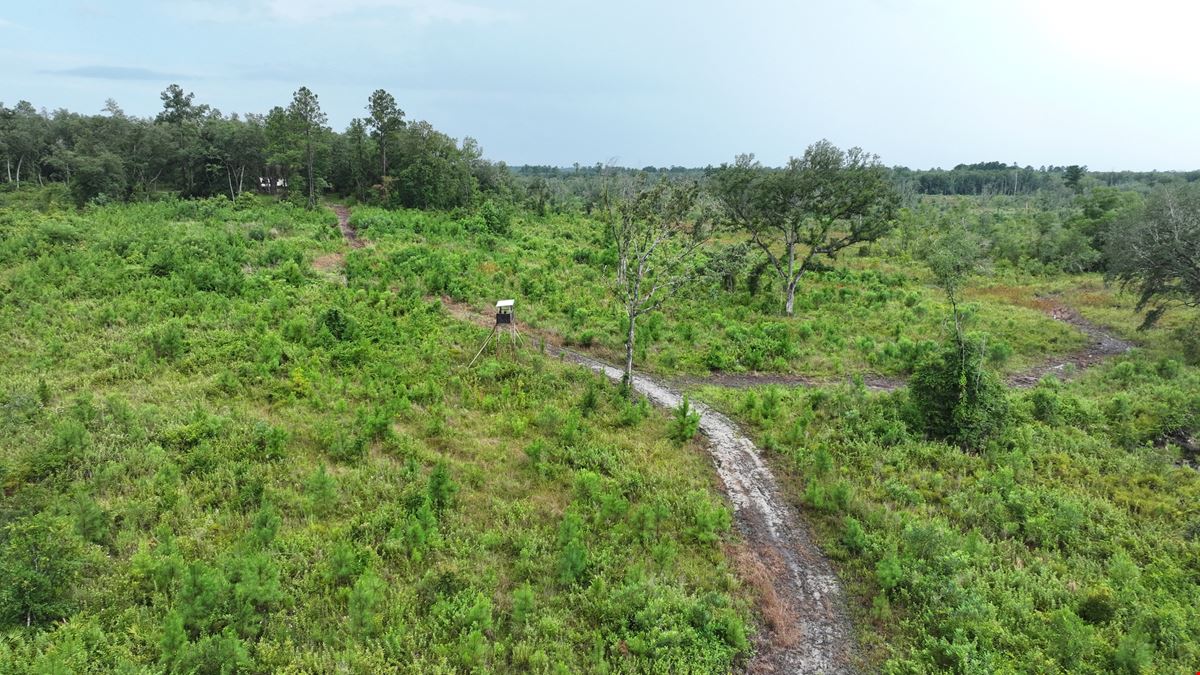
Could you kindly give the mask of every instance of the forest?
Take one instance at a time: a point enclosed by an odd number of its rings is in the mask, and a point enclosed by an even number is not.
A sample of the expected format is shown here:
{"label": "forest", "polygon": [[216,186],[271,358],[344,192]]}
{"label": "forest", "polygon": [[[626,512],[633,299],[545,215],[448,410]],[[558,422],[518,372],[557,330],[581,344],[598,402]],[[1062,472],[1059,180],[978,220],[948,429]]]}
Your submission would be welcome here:
{"label": "forest", "polygon": [[[479,144],[408,118],[391,93],[376,89],[344,131],[331,130],[316,93],[305,87],[264,114],[225,114],[172,84],[153,119],[127,115],[113,99],[98,115],[0,106],[0,566],[0,673],[467,672],[1194,672],[1200,652],[1200,172],[1095,172],[1082,165],[1023,167],[997,160],[922,170],[886,165],[874,153],[815,139],[778,167],[745,153],[709,167],[511,166],[486,159]],[[516,334],[489,340],[498,299],[515,299]]]}

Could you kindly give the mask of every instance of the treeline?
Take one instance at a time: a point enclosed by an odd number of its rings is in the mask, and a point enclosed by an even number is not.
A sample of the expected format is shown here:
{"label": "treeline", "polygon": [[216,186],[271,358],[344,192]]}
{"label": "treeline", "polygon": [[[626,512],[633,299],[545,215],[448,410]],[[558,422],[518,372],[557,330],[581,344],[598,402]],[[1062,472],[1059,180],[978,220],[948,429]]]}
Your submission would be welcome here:
{"label": "treeline", "polygon": [[901,186],[916,193],[930,195],[967,195],[982,196],[1005,195],[1028,195],[1047,190],[1069,191],[1077,194],[1086,188],[1101,186],[1147,191],[1159,185],[1196,182],[1200,177],[1200,171],[1177,172],[1169,171],[1136,172],[1132,171],[1089,172],[1086,166],[1075,165],[1065,166],[1021,167],[995,161],[970,164],[960,164],[949,170],[937,168],[928,170],[915,170],[904,167],[893,167],[892,178]]}
{"label": "treeline", "polygon": [[[1027,196],[1046,192],[1062,194],[1066,199],[1102,186],[1147,193],[1159,186],[1191,183],[1200,180],[1200,171],[1178,172],[1165,171],[1139,172],[1129,171],[1093,172],[1080,165],[1039,167],[1010,165],[995,161],[958,165],[951,169],[918,170],[896,165],[887,170],[889,177],[901,193],[909,195],[1002,196]],[[576,164],[570,167],[527,165],[509,169],[517,177],[521,193],[537,210],[588,211],[596,205],[605,177],[640,174],[663,177],[703,180],[717,170],[712,166],[701,168],[647,166],[640,169],[595,164],[590,166]]]}
{"label": "treeline", "polygon": [[[511,167],[484,159],[480,145],[469,136],[458,142],[425,121],[409,120],[390,93],[378,89],[365,100],[364,113],[340,132],[331,129],[314,92],[302,86],[289,102],[261,114],[228,114],[195,100],[194,95],[173,84],[161,93],[162,110],[152,118],[129,116],[110,98],[101,114],[85,115],[61,109],[48,113],[23,100],[10,108],[0,102],[0,184],[14,185],[56,183],[67,187],[77,202],[142,199],[166,189],[184,197],[237,196],[248,190],[262,190],[311,205],[326,190],[384,206],[443,209],[476,206],[489,199],[521,206],[537,212],[590,212],[602,201],[605,184],[614,176],[650,175],[703,180],[717,168],[660,167],[624,168],[599,163],[592,165]],[[1104,186],[1147,193],[1157,186],[1200,181],[1200,172],[1089,172],[1085,166],[1020,166],[993,161],[924,170],[896,167],[886,170],[901,194],[997,196],[1055,192],[1069,195]]]}
{"label": "treeline", "polygon": [[167,189],[185,197],[238,196],[246,191],[262,190],[311,205],[322,191],[332,191],[389,206],[448,209],[472,204],[483,192],[510,195],[516,181],[503,165],[485,161],[477,143],[468,137],[459,142],[422,121],[408,120],[391,95],[380,89],[367,99],[363,118],[355,118],[342,133],[330,129],[316,94],[302,86],[287,105],[274,107],[265,114],[228,114],[195,100],[194,95],[173,84],[161,93],[162,109],[153,119],[129,116],[110,98],[102,114],[86,115],[63,110],[44,111],[23,100],[11,108],[0,103],[0,181],[13,185],[58,183],[67,187],[78,203],[141,199]]}

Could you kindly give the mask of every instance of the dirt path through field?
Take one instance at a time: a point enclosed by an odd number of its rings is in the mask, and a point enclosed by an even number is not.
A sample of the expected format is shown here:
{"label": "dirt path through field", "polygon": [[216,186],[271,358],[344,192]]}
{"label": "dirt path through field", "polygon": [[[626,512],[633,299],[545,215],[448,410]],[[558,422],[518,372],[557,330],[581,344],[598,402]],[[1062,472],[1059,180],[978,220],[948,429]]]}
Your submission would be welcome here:
{"label": "dirt path through field", "polygon": [[[1005,380],[1010,387],[1024,389],[1033,387],[1046,375],[1053,374],[1063,379],[1099,364],[1111,357],[1122,354],[1133,348],[1134,344],[1085,319],[1075,310],[1051,298],[1044,298],[1038,305],[1052,319],[1071,325],[1089,337],[1089,343],[1081,349],[1063,356],[1051,357],[1028,369],[1008,376]],[[672,378],[671,382],[681,387],[711,385],[732,388],[747,388],[771,385],[808,388],[835,385],[838,381],[813,378],[801,375],[762,373],[712,373],[704,376],[687,376]],[[867,389],[875,391],[892,391],[905,386],[906,382],[902,379],[865,372],[862,376]]]}
{"label": "dirt path through field", "polygon": [[338,219],[338,226],[348,244],[351,248],[360,248],[364,246],[366,242],[360,238],[357,232],[350,223],[350,217],[351,213],[349,208],[341,204],[331,204],[329,207],[336,215]]}
{"label": "dirt path through field", "polygon": [[1097,365],[1106,359],[1129,351],[1134,345],[1084,318],[1074,309],[1062,304],[1054,298],[1043,298],[1041,304],[1042,310],[1053,319],[1069,324],[1087,335],[1090,341],[1086,347],[1063,357],[1049,359],[1043,363],[1020,373],[1009,376],[1006,380],[1010,386],[1017,388],[1028,388],[1034,386],[1047,374],[1057,374],[1061,379],[1070,374],[1071,369],[1078,372]]}
{"label": "dirt path through field", "polygon": [[[832,567],[817,546],[811,530],[785,498],[779,484],[758,451],[730,418],[697,402],[693,406],[701,415],[700,426],[716,469],[734,509],[735,521],[748,546],[752,572],[766,578],[765,601],[769,632],[759,643],[757,655],[747,670],[757,673],[853,673],[854,635],[843,592]],[[681,391],[646,375],[636,373],[631,386],[654,404],[667,409],[675,409],[683,403]],[[542,344],[546,353],[589,368],[619,383],[624,372],[616,366],[561,346],[543,337]],[[489,328],[493,319],[465,305],[443,300],[448,312],[457,318]]]}
{"label": "dirt path through field", "polygon": [[[731,419],[703,404],[695,403],[706,444],[734,511],[736,525],[747,543],[746,560],[738,560],[744,576],[758,587],[767,625],[748,670],[755,673],[853,673],[857,651],[844,593],[829,560],[822,554],[807,523],[785,498],[779,484],[755,446]],[[1011,386],[1030,387],[1047,373],[1065,371],[1069,363],[1081,369],[1128,350],[1132,345],[1083,319],[1078,313],[1055,303],[1046,310],[1052,318],[1072,324],[1093,338],[1088,348],[1009,378]],[[691,385],[750,386],[773,384],[811,387],[826,383],[798,376],[762,375],[715,375],[671,381],[635,373],[631,386],[657,406],[673,410],[683,403],[682,387]],[[563,347],[559,337],[549,331],[524,331],[539,341],[543,352],[586,367],[614,381],[621,382],[623,370],[607,362]],[[490,328],[495,318],[443,297],[443,305],[452,316]],[[352,248],[364,246],[349,222],[349,209],[333,204],[340,228]],[[903,381],[869,376],[865,384],[876,390],[890,390],[903,386]]]}

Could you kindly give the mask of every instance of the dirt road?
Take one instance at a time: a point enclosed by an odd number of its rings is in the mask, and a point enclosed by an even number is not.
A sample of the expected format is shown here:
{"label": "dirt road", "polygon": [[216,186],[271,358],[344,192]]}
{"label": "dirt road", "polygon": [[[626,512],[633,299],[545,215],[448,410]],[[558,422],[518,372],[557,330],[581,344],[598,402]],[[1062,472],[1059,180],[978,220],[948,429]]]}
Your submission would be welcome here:
{"label": "dirt road", "polygon": [[1051,359],[1028,370],[1010,376],[1006,379],[1010,386],[1017,388],[1028,388],[1034,386],[1047,374],[1056,374],[1061,379],[1068,375],[1072,369],[1077,372],[1097,365],[1107,358],[1125,353],[1133,348],[1134,344],[1120,338],[1103,328],[1086,320],[1075,310],[1052,299],[1046,299],[1044,311],[1053,319],[1069,324],[1089,336],[1089,344],[1082,349],[1057,359]]}
{"label": "dirt road", "polygon": [[[854,673],[854,635],[843,592],[831,565],[815,543],[811,530],[785,498],[780,486],[754,445],[730,418],[696,402],[692,406],[701,414],[700,428],[725,492],[732,503],[736,525],[747,543],[752,566],[765,577],[767,602],[775,616],[768,617],[770,633],[758,642],[758,654],[747,670],[756,673]],[[657,406],[673,410],[682,404],[682,392],[652,377],[636,373],[631,386]],[[589,368],[618,383],[623,379],[623,370],[613,365],[544,340],[545,353]],[[442,300],[449,314],[488,328],[493,318],[479,313],[468,306]]]}
{"label": "dirt road", "polygon": [[358,234],[350,223],[350,209],[343,205],[339,204],[333,204],[328,207],[337,215],[338,221],[338,225],[348,245],[352,248],[360,248],[364,246],[366,242],[358,236]]}

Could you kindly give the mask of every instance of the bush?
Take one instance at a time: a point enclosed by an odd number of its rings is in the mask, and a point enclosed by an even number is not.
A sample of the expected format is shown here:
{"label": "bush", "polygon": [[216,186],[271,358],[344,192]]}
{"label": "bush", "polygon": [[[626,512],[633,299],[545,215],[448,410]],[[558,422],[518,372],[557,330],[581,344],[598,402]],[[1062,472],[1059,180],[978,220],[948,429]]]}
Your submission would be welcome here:
{"label": "bush", "polygon": [[43,513],[7,525],[4,530],[5,543],[0,554],[0,622],[23,624],[27,626],[67,616],[74,608],[71,597],[83,558],[82,546],[68,521]]}
{"label": "bush", "polygon": [[582,578],[588,566],[588,559],[587,550],[583,542],[583,526],[582,521],[576,513],[568,513],[561,524],[559,534],[560,553],[558,567],[560,582],[567,585],[574,584]]}
{"label": "bush", "polygon": [[685,395],[682,400],[681,405],[675,409],[670,427],[669,436],[680,444],[690,441],[699,432],[700,415],[691,408],[689,398]]}
{"label": "bush", "polygon": [[154,356],[159,359],[169,360],[179,357],[185,350],[185,333],[182,323],[178,320],[173,319],[147,331],[144,339]]}
{"label": "bush", "polygon": [[1080,617],[1089,623],[1094,625],[1106,623],[1112,620],[1116,613],[1117,607],[1113,591],[1107,587],[1100,587],[1091,591],[1080,604],[1077,612]]}
{"label": "bush", "polygon": [[1010,409],[1004,386],[996,375],[983,369],[984,342],[977,338],[966,338],[961,345],[953,343],[922,360],[915,370],[909,385],[909,394],[914,416],[926,435],[934,439],[951,441],[967,448],[980,448],[1004,429],[1010,420]]}
{"label": "bush", "polygon": [[372,570],[368,569],[356,581],[349,595],[348,606],[351,632],[356,636],[366,638],[377,636],[382,630],[382,615],[386,594],[386,583]]}
{"label": "bush", "polygon": [[1200,365],[1200,319],[1192,321],[1188,324],[1177,329],[1173,333],[1174,338],[1180,343],[1184,360],[1190,365]]}

